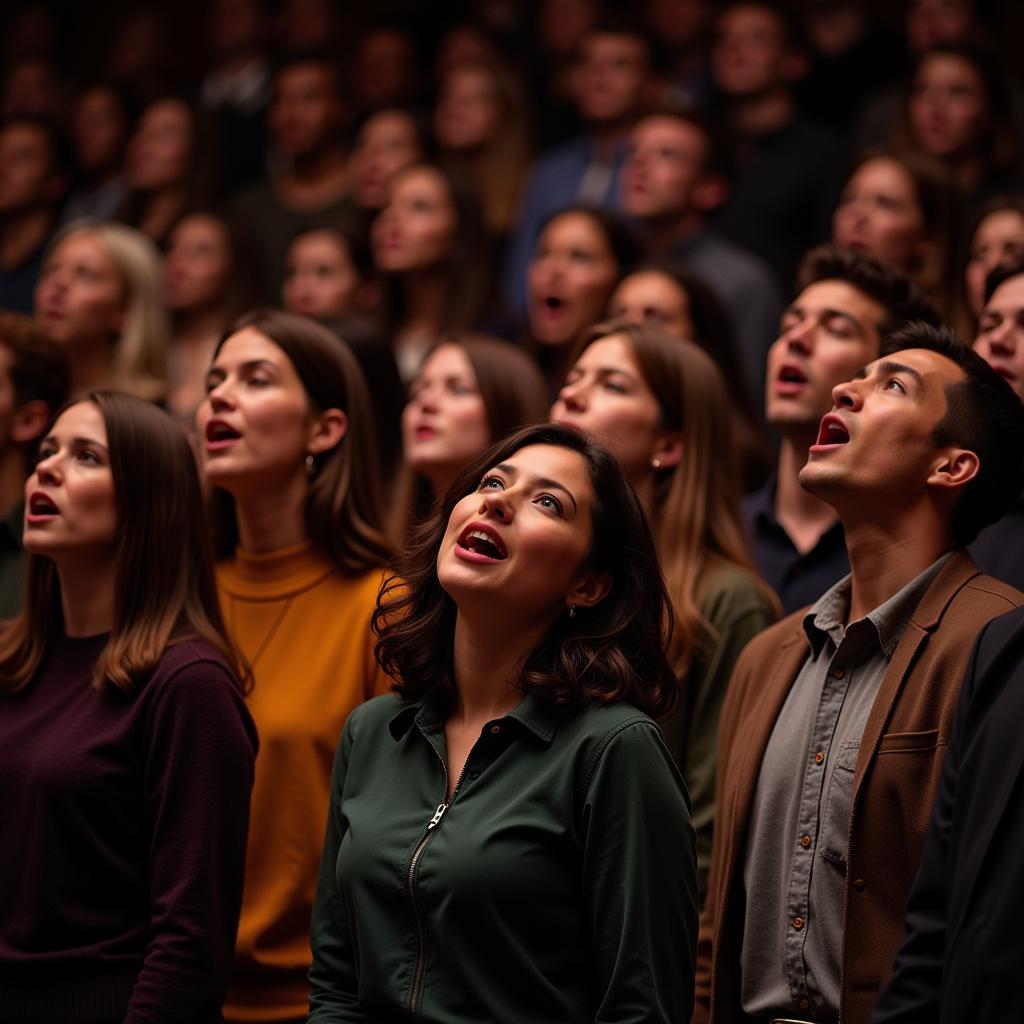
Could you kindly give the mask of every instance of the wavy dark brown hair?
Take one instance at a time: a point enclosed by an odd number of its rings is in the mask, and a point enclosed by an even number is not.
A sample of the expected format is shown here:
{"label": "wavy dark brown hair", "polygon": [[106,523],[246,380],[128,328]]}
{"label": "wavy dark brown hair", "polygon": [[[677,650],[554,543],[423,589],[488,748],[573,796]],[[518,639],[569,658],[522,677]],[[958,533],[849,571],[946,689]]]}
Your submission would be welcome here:
{"label": "wavy dark brown hair", "polygon": [[[94,683],[100,690],[111,686],[129,694],[146,681],[169,646],[193,638],[204,639],[221,653],[246,690],[252,673],[227,638],[217,599],[212,552],[204,520],[202,494],[191,446],[170,416],[156,406],[127,394],[94,390],[80,399],[97,405],[105,423],[119,524],[115,544],[116,571],[113,627],[95,668]],[[13,693],[31,682],[50,645],[64,632],[59,578],[54,562],[43,555],[28,555],[25,608],[0,643],[0,687]]]}
{"label": "wavy dark brown hair", "polygon": [[609,574],[613,587],[603,600],[572,617],[562,615],[535,649],[524,651],[516,686],[554,705],[572,705],[626,701],[656,718],[671,712],[678,700],[678,682],[665,654],[672,627],[671,603],[662,579],[653,541],[639,502],[610,452],[574,429],[556,424],[527,427],[494,445],[460,475],[446,495],[437,514],[419,529],[410,544],[393,564],[391,574],[382,585],[372,623],[377,640],[375,653],[381,667],[396,680],[395,690],[406,700],[431,699],[449,711],[457,701],[452,648],[458,608],[439,582],[435,563],[454,505],[477,488],[486,471],[529,445],[554,445],[578,453],[585,465],[594,493],[591,545],[580,568]]}

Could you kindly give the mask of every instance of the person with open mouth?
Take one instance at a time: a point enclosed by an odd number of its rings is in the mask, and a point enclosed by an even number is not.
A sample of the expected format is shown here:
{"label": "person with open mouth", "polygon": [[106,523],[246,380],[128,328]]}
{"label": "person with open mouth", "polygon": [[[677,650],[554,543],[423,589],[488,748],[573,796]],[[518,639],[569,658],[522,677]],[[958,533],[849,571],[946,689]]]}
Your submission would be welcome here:
{"label": "person with open mouth", "polygon": [[271,311],[248,314],[235,323],[215,352],[207,377],[207,396],[196,415],[203,472],[213,492],[212,510],[221,603],[230,634],[252,666],[255,682],[250,706],[262,739],[252,799],[252,824],[237,945],[225,1011],[227,1021],[301,1020],[307,1009],[309,955],[308,930],[329,795],[331,755],[350,710],[390,685],[371,657],[370,619],[390,547],[384,537],[378,491],[373,424],[366,383],[350,350],[324,326],[293,314]]}
{"label": "person with open mouth", "polygon": [[530,356],[520,348],[492,336],[461,331],[446,337],[429,352],[412,384],[402,418],[403,463],[397,475],[390,503],[390,532],[397,549],[406,545],[412,528],[428,517],[460,471],[494,442],[520,427],[545,420],[548,405],[545,381]]}
{"label": "person with open mouth", "polygon": [[426,1022],[639,1020],[665,1023],[689,1019],[696,907],[694,840],[685,790],[653,719],[672,708],[679,694],[662,645],[670,606],[642,509],[611,454],[570,427],[528,427],[489,449],[455,480],[435,518],[401,554],[375,614],[378,660],[397,681],[395,693],[366,703],[350,716],[336,757],[328,826],[313,922],[310,1021],[420,1019]]}
{"label": "person with open mouth", "polygon": [[654,535],[661,566],[673,602],[674,627],[669,656],[685,697],[678,713],[661,722],[667,745],[681,771],[691,798],[698,853],[698,877],[701,897],[710,858],[715,806],[715,755],[718,717],[734,664],[746,643],[778,618],[777,599],[754,571],[743,533],[739,504],[739,461],[725,384],[712,359],[698,347],[652,327],[635,323],[611,322],[595,327],[577,350],[575,362],[551,411],[551,421],[573,426],[609,448],[639,496]]}
{"label": "person with open mouth", "polygon": [[571,207],[552,216],[543,226],[528,268],[528,324],[530,337],[538,347],[537,358],[547,377],[552,398],[556,395],[570,365],[575,347],[589,328],[602,319],[608,302],[618,282],[639,259],[639,245],[624,221],[608,211],[581,207]]}
{"label": "person with open mouth", "polygon": [[146,401],[112,391],[93,391],[61,409],[41,442],[38,462],[25,484],[24,545],[29,554],[25,608],[0,640],[0,810],[7,825],[0,834],[0,1012],[4,1020],[184,1021],[219,1022],[239,910],[257,735],[243,697],[250,674],[227,637],[218,606],[199,480],[190,445],[172,417]]}

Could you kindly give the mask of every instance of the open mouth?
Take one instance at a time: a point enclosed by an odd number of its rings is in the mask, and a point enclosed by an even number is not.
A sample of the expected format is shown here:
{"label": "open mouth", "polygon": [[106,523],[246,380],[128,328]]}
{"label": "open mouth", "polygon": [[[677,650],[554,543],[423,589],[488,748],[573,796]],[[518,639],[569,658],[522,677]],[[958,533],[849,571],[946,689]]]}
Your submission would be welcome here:
{"label": "open mouth", "polygon": [[846,426],[840,417],[830,413],[822,419],[815,447],[833,447],[846,444],[850,441],[850,435]]}
{"label": "open mouth", "polygon": [[241,435],[235,430],[223,421],[217,420],[211,420],[208,424],[206,430],[206,436],[207,442],[211,445],[225,445],[230,444],[240,439]]}
{"label": "open mouth", "polygon": [[46,495],[40,492],[36,492],[30,497],[29,504],[29,511],[32,516],[54,516],[60,513],[55,503]]}
{"label": "open mouth", "polygon": [[564,299],[560,297],[552,295],[548,295],[542,301],[542,306],[548,313],[560,313],[564,311],[566,307],[566,303]]}
{"label": "open mouth", "polygon": [[466,551],[490,560],[497,561],[506,560],[507,552],[501,540],[493,530],[481,524],[475,523],[465,528],[458,538],[458,545]]}
{"label": "open mouth", "polygon": [[791,365],[786,365],[780,371],[778,378],[782,383],[797,384],[802,384],[807,383],[807,376],[798,368]]}

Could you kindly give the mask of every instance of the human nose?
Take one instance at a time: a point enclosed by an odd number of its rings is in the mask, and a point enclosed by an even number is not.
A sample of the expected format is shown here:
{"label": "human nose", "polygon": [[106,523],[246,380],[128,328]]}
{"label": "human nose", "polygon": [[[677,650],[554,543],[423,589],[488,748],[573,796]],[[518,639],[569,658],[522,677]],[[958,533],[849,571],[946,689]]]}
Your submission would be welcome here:
{"label": "human nose", "polygon": [[58,483],[60,479],[60,472],[59,463],[57,457],[58,453],[54,451],[40,458],[35,467],[35,476],[40,483],[46,482],[52,484]]}
{"label": "human nose", "polygon": [[813,335],[812,331],[813,325],[811,318],[805,318],[789,327],[784,333],[784,338],[789,349],[804,354],[809,354],[813,347]]}
{"label": "human nose", "polygon": [[986,333],[986,338],[990,352],[994,355],[1012,355],[1016,349],[1015,338],[1012,323],[1007,319],[1005,319]]}
{"label": "human nose", "polygon": [[229,383],[229,378],[225,378],[213,386],[207,393],[207,399],[211,407],[215,412],[233,408],[235,403],[232,389]]}
{"label": "human nose", "polygon": [[512,505],[509,499],[509,492],[505,490],[491,490],[482,492],[478,514],[482,517],[492,516],[500,521],[507,523],[513,519],[514,514]]}
{"label": "human nose", "polygon": [[843,407],[857,412],[863,405],[863,398],[860,380],[851,380],[836,385],[832,390],[832,397],[835,407]]}
{"label": "human nose", "polygon": [[587,390],[582,378],[571,381],[567,381],[559,391],[559,401],[572,411],[583,411],[586,406]]}

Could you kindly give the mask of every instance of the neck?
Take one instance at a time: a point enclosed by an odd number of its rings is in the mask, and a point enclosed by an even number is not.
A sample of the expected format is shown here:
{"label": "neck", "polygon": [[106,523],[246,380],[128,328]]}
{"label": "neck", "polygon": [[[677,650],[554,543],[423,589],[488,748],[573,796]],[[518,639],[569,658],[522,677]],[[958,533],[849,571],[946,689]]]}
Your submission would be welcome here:
{"label": "neck", "polygon": [[592,147],[596,156],[610,161],[614,156],[616,150],[631,130],[634,118],[630,117],[621,120],[592,124],[589,130]]}
{"label": "neck", "polygon": [[236,496],[236,512],[240,546],[249,554],[266,554],[303,543],[308,539],[304,511],[308,487],[306,475],[302,470],[281,486],[270,486],[265,483],[243,496]]}
{"label": "neck", "polygon": [[94,636],[112,631],[114,623],[115,591],[116,570],[112,559],[106,559],[98,564],[94,558],[82,561],[65,560],[57,564],[60,586],[65,636],[76,638]]}
{"label": "neck", "polygon": [[807,461],[807,449],[816,441],[816,436],[809,437],[786,436],[781,445],[778,468],[778,480],[775,501],[775,517],[786,531],[797,550],[803,554],[813,549],[819,539],[838,519],[836,511],[828,504],[805,490],[799,483],[798,474]]}
{"label": "neck", "polygon": [[19,213],[10,214],[4,217],[0,234],[0,269],[12,269],[17,267],[27,259],[42,243],[51,229],[53,221],[53,212],[48,208],[36,208]]}
{"label": "neck", "polygon": [[785,86],[779,86],[758,94],[736,98],[731,105],[730,113],[734,130],[742,137],[757,137],[771,134],[787,126],[795,117],[795,104],[790,92]]}
{"label": "neck", "polygon": [[705,226],[705,218],[695,209],[689,208],[673,218],[648,222],[648,245],[651,255],[657,258],[664,258],[676,246],[697,234]]}
{"label": "neck", "polygon": [[862,520],[844,521],[847,548],[851,566],[852,582],[849,621],[855,621],[867,615],[890,598],[954,546],[945,522],[923,498],[916,506],[894,513],[887,508],[884,520],[877,519],[878,501],[874,501]]}
{"label": "neck", "polygon": [[0,455],[0,517],[6,517],[24,498],[24,488],[26,472],[25,461],[25,452],[20,445],[8,444]]}
{"label": "neck", "polygon": [[104,339],[95,344],[74,346],[66,348],[71,373],[72,395],[80,394],[93,389],[109,387],[112,382],[111,347],[109,340]]}
{"label": "neck", "polygon": [[404,322],[401,328],[402,334],[437,334],[443,326],[447,294],[445,274],[437,267],[426,270],[411,273],[403,277],[402,286],[405,308]]}
{"label": "neck", "polygon": [[456,621],[453,658],[458,699],[454,719],[470,725],[502,715],[517,705],[523,695],[514,685],[524,654],[540,642],[548,626],[527,628],[510,625],[506,619],[497,629],[494,618],[479,622],[470,621],[460,610]]}
{"label": "neck", "polygon": [[182,311],[178,314],[178,327],[176,343],[188,345],[204,345],[212,338],[218,339],[232,319],[222,303],[209,305]]}
{"label": "neck", "polygon": [[306,154],[298,155],[293,159],[289,173],[293,184],[298,186],[309,185],[317,185],[347,170],[347,160],[345,152],[340,145],[330,144]]}
{"label": "neck", "polygon": [[146,200],[139,226],[142,232],[152,239],[161,239],[170,230],[178,216],[186,205],[186,192],[183,187],[171,186],[152,193]]}

